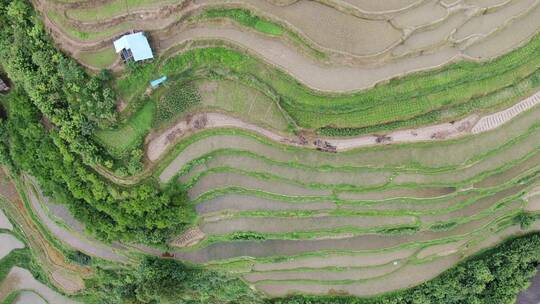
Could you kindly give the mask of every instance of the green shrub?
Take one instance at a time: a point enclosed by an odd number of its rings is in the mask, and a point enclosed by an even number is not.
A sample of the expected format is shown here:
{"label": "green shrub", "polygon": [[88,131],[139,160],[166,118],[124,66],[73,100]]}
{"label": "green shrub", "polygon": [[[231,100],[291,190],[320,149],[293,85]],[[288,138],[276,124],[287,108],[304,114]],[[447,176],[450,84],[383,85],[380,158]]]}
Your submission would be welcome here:
{"label": "green shrub", "polygon": [[247,232],[241,231],[243,232],[235,232],[231,237],[232,240],[263,240],[267,239],[262,235],[256,232],[246,231]]}
{"label": "green shrub", "polygon": [[199,103],[201,98],[197,88],[193,83],[180,83],[166,89],[167,91],[158,104],[155,122],[157,126],[168,122],[178,115],[184,112],[193,106]]}
{"label": "green shrub", "polygon": [[404,227],[389,228],[381,230],[380,232],[384,234],[396,235],[399,234],[413,234],[419,231],[421,227],[417,226],[402,226]]}
{"label": "green shrub", "polygon": [[455,221],[450,221],[448,222],[439,222],[434,224],[430,226],[430,230],[435,231],[446,231],[451,229],[458,225],[457,224]]}
{"label": "green shrub", "polygon": [[90,265],[92,261],[92,257],[86,254],[79,251],[72,251],[68,253],[67,256],[68,259],[81,265]]}

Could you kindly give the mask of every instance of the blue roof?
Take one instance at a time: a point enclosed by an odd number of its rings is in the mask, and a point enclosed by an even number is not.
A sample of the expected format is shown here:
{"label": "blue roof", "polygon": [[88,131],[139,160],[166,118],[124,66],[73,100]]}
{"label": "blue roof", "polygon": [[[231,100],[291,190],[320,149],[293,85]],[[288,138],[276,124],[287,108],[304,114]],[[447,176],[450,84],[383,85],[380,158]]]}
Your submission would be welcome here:
{"label": "blue roof", "polygon": [[150,83],[153,88],[157,87],[159,85],[165,81],[167,80],[167,76],[164,76],[160,78],[152,81]]}
{"label": "blue roof", "polygon": [[133,59],[136,61],[144,60],[153,58],[153,54],[147,39],[141,31],[137,33],[131,34],[122,36],[122,37],[114,42],[114,46],[117,53],[121,52],[124,49],[130,50],[133,55]]}

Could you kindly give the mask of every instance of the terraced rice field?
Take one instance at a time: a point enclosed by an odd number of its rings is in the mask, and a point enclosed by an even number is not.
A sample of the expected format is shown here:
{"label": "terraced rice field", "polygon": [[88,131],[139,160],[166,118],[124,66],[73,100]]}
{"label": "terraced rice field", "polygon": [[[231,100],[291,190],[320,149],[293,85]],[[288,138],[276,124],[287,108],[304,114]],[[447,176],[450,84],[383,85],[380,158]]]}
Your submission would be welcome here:
{"label": "terraced rice field", "polygon": [[[115,263],[129,263],[132,251],[180,260],[234,273],[251,287],[273,298],[293,294],[346,294],[368,297],[411,287],[434,278],[465,259],[512,236],[539,230],[540,194],[540,3],[536,0],[319,0],[315,1],[219,0],[119,0],[72,2],[40,0],[35,3],[58,46],[93,72],[106,67],[114,72],[111,84],[117,95],[120,124],[108,129],[101,126],[93,135],[108,161],[96,169],[112,182],[128,187],[141,183],[163,190],[172,184],[185,191],[187,204],[198,215],[185,232],[171,237],[165,251],[144,245],[118,243],[108,246],[84,235],[84,224],[77,221],[65,207],[47,200],[31,178],[27,179],[29,207],[51,234],[72,248]],[[111,42],[129,30],[144,30],[157,56],[153,61],[125,68],[111,47]],[[0,295],[6,289],[31,288],[50,303],[71,303],[30,280],[30,286],[0,287]],[[143,168],[132,175],[116,169],[135,162]],[[166,75],[169,79],[158,88],[149,88],[149,81]],[[128,159],[135,148],[145,152],[141,161]],[[165,118],[159,116],[170,101],[176,108]],[[9,276],[28,276],[24,269],[14,268]],[[50,274],[66,281],[70,274],[59,271]],[[9,225],[0,214],[0,229],[11,229]],[[37,295],[20,293],[20,302]],[[185,88],[193,88],[193,96],[185,97]]]}
{"label": "terraced rice field", "polygon": [[[277,120],[276,128],[281,129],[293,120],[293,127],[312,129],[334,135],[347,135],[432,123],[439,120],[450,121],[462,117],[471,111],[488,112],[508,104],[540,87],[534,80],[526,90],[516,81],[530,82],[538,67],[530,53],[534,43],[530,44],[529,51],[524,48],[485,66],[463,64],[463,68],[447,69],[421,78],[436,79],[419,86],[417,77],[411,81],[382,86],[371,94],[336,95],[335,92],[352,91],[368,88],[382,81],[418,71],[438,68],[451,62],[463,60],[492,59],[538,38],[533,38],[539,27],[535,13],[540,9],[535,1],[526,0],[504,2],[440,1],[395,2],[378,6],[364,3],[336,1],[296,1],[287,5],[275,5],[268,1],[214,0],[159,2],[137,1],[122,3],[114,1],[92,5],[75,5],[43,0],[38,5],[50,29],[54,30],[57,42],[85,64],[99,68],[110,64],[111,41],[129,28],[146,29],[158,54],[163,54],[159,68],[149,69],[137,77],[138,83],[128,77],[117,82],[122,98],[127,102],[147,89],[147,81],[165,74],[172,76],[190,64],[195,69],[215,69],[229,77],[241,79],[254,89],[278,101],[286,116],[285,121],[277,110],[268,108],[268,113],[254,118],[255,122],[267,125]],[[224,44],[228,47],[254,56],[248,59],[209,61],[211,56],[234,58],[235,54],[192,53],[193,58],[173,63],[167,59],[179,49],[184,51],[202,43],[207,46]],[[96,39],[80,39],[68,33],[86,30],[106,36]],[[263,22],[279,29],[278,37],[257,29],[256,22]],[[236,116],[245,115],[242,109],[226,106],[221,108]],[[236,17],[239,11],[250,15],[256,23],[247,23]],[[204,56],[204,63],[197,63],[197,56]],[[245,66],[239,65],[236,60],[246,62]],[[390,94],[389,86],[397,90]],[[140,138],[130,139],[140,144]],[[349,28],[363,28],[360,32]]]}
{"label": "terraced rice field", "polygon": [[[8,295],[17,294],[12,303],[26,304],[57,303],[76,303],[35,279],[32,274],[27,269],[16,266],[6,269],[6,264],[2,264],[6,272],[0,283],[0,301],[8,302]],[[14,235],[13,231],[14,227],[10,220],[6,217],[2,209],[0,209],[0,218],[2,221],[0,228],[9,231],[9,233],[0,233],[0,262],[5,262],[13,251],[19,251],[27,246],[15,235],[22,236],[17,228]],[[70,277],[70,280],[65,284],[70,285],[74,288],[70,289],[76,291],[80,289],[77,285],[83,284],[81,279],[77,277]],[[53,274],[53,277],[65,283],[65,277],[70,274],[64,270],[65,273],[61,273]],[[2,197],[6,193],[2,191]],[[2,204],[7,203],[2,200]]]}
{"label": "terraced rice field", "polygon": [[200,217],[197,225],[206,236],[198,245],[175,251],[175,258],[240,272],[244,279],[258,289],[272,296],[281,296],[293,292],[320,294],[339,291],[361,296],[373,295],[411,286],[434,277],[463,258],[496,242],[506,235],[521,233],[514,218],[524,210],[536,210],[536,188],[540,181],[540,158],[537,107],[531,107],[502,126],[440,144],[433,143],[393,145],[359,149],[333,154],[277,144],[264,137],[236,130],[207,130],[192,136],[173,149],[176,159],[168,158],[168,165],[155,175],[163,182],[180,182],[190,187],[188,192]]}

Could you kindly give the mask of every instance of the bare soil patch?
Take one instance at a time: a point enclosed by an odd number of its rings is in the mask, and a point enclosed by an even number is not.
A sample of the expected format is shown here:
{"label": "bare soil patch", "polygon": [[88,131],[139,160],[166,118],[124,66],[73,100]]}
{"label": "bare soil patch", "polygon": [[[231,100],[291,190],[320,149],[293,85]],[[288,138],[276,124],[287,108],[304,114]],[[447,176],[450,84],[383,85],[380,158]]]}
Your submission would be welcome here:
{"label": "bare soil patch", "polygon": [[65,270],[58,269],[52,273],[52,278],[58,285],[62,287],[62,289],[69,293],[75,293],[83,289],[84,289],[84,283],[80,276],[75,275]]}
{"label": "bare soil patch", "polygon": [[527,203],[525,210],[532,211],[540,211],[540,195],[538,194],[527,198],[526,197]]}
{"label": "bare soil patch", "polygon": [[383,1],[361,0],[343,0],[347,3],[356,7],[362,11],[372,13],[381,14],[398,11],[405,10],[423,1],[415,0],[387,0]]}
{"label": "bare soil patch", "polygon": [[[372,20],[363,18],[359,18],[314,1],[298,1],[286,7],[275,6],[270,4],[264,0],[250,0],[249,5],[259,10],[272,15],[272,17],[282,21],[291,26],[306,36],[316,44],[325,48],[362,56],[373,55],[384,51],[400,41],[401,37],[401,32],[392,27],[386,20]],[[203,1],[206,3],[222,3],[222,1]],[[314,19],[310,16],[318,16]],[[350,29],[362,29],[361,31]]]}
{"label": "bare soil patch", "polygon": [[393,55],[398,56],[405,56],[405,55],[429,49],[446,43],[453,32],[467,21],[469,17],[465,12],[461,13],[456,13],[450,16],[441,24],[432,29],[416,32],[410,35],[404,43],[396,47],[392,52]]}
{"label": "bare soil patch", "polygon": [[540,165],[540,153],[538,153],[528,158],[524,161],[510,168],[499,173],[494,174],[487,177],[478,183],[474,184],[474,187],[479,188],[485,188],[494,187],[498,185],[511,180],[517,177],[530,169]]}
{"label": "bare soil patch", "polygon": [[536,131],[523,140],[512,145],[501,151],[469,166],[447,172],[437,174],[405,173],[398,174],[393,178],[393,182],[397,184],[406,184],[410,183],[421,184],[428,183],[447,184],[458,183],[475,177],[485,172],[497,169],[511,162],[525,158],[529,154],[534,152],[538,147],[538,143],[540,140],[540,131]]}
{"label": "bare soil patch", "polygon": [[256,257],[268,257],[273,256],[296,255],[310,252],[325,251],[363,251],[389,249],[404,244],[409,244],[452,237],[468,234],[476,230],[484,227],[500,217],[507,214],[508,210],[504,208],[494,213],[478,220],[468,222],[448,231],[437,232],[429,231],[421,231],[411,235],[367,234],[345,238],[337,239],[291,240],[237,241],[217,242],[203,248],[188,252],[177,252],[174,254],[175,258],[186,260],[197,263],[202,263],[215,260],[226,259],[243,256]]}
{"label": "bare soil patch", "polygon": [[452,212],[441,214],[420,216],[420,221],[425,222],[448,221],[454,219],[461,219],[465,217],[473,216],[485,210],[489,209],[493,207],[498,203],[510,196],[514,195],[518,193],[526,187],[523,185],[518,185],[520,186],[515,186],[500,192],[487,196],[476,201],[462,208]]}
{"label": "bare soil patch", "polygon": [[478,193],[472,192],[468,192],[466,193],[462,193],[449,197],[445,197],[430,199],[420,199],[422,200],[407,198],[409,199],[394,199],[382,202],[380,201],[359,204],[357,203],[344,203],[339,206],[345,209],[357,210],[398,211],[405,210],[409,211],[426,212],[435,211],[448,208],[474,197]]}

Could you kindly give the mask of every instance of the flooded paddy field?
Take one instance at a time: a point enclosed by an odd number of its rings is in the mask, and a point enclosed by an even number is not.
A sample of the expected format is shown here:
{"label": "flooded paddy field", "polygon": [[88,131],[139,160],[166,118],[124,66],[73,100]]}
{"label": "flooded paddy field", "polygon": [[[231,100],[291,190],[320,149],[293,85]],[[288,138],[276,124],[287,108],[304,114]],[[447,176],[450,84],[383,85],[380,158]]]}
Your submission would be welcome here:
{"label": "flooded paddy field", "polygon": [[302,187],[278,181],[261,179],[236,173],[216,173],[206,175],[200,178],[196,184],[188,191],[189,196],[194,199],[211,190],[222,188],[233,187],[262,191],[269,193],[273,193],[290,196],[327,196],[331,194],[331,191],[326,190]]}
{"label": "flooded paddy field", "polygon": [[214,260],[227,259],[241,256],[260,257],[264,257],[290,255],[294,255],[311,252],[324,251],[358,251],[379,250],[387,248],[391,248],[408,243],[425,242],[437,239],[459,236],[480,229],[500,217],[505,215],[508,210],[501,210],[489,216],[460,225],[453,229],[441,232],[421,231],[411,235],[400,235],[368,234],[340,239],[293,240],[235,241],[212,243],[206,247],[188,252],[175,252],[175,258],[183,259],[198,263],[202,263]]}
{"label": "flooded paddy field", "polygon": [[286,261],[278,262],[256,263],[253,267],[253,271],[273,271],[298,269],[302,269],[306,268],[315,269],[335,267],[368,267],[379,266],[395,262],[395,261],[404,260],[412,256],[417,250],[415,249],[402,249],[398,250],[373,253],[368,253],[352,255],[341,254],[339,255],[325,255],[310,257],[302,257],[290,258]]}
{"label": "flooded paddy field", "polygon": [[535,125],[537,121],[536,116],[540,112],[540,108],[536,108],[518,117],[510,122],[503,128],[499,128],[492,131],[453,142],[435,145],[428,144],[416,145],[393,146],[385,147],[384,153],[380,153],[381,148],[371,148],[336,154],[323,153],[307,149],[297,149],[273,146],[250,137],[239,135],[211,135],[200,139],[184,148],[178,155],[161,173],[159,177],[162,182],[167,182],[180,170],[189,163],[206,155],[211,152],[226,149],[240,149],[269,159],[284,163],[295,162],[306,166],[355,167],[373,167],[375,163],[377,167],[433,167],[461,166],[476,160],[482,155],[499,148],[505,144],[509,144],[518,137],[527,133],[530,127]]}
{"label": "flooded paddy field", "polygon": [[404,266],[398,263],[391,263],[385,265],[367,268],[336,270],[330,270],[324,271],[320,270],[288,271],[256,272],[250,273],[243,276],[244,279],[250,282],[267,281],[318,281],[332,281],[355,280],[364,280],[389,274]]}
{"label": "flooded paddy field", "polygon": [[12,230],[13,228],[13,226],[1,208],[0,211],[0,229]]}
{"label": "flooded paddy field", "polygon": [[14,236],[12,234],[4,233],[0,233],[0,244],[3,246],[0,246],[0,259],[4,258],[6,256],[12,251],[16,249],[20,249],[25,247],[23,243]]}
{"label": "flooded paddy field", "polygon": [[[352,282],[348,284],[332,284],[310,283],[280,282],[273,282],[257,284],[257,288],[273,296],[282,296],[292,291],[313,294],[326,294],[331,291],[338,291],[359,296],[366,296],[379,294],[393,290],[400,289],[413,286],[435,277],[452,265],[456,264],[461,259],[456,254],[451,256],[440,258],[433,262],[422,264],[412,265],[407,265],[399,270],[385,276],[383,280],[367,280],[363,282]],[[403,280],[403,275],[407,275],[407,280]]]}
{"label": "flooded paddy field", "polygon": [[229,167],[254,172],[261,172],[274,175],[307,184],[315,183],[329,185],[351,185],[359,187],[370,187],[381,186],[388,182],[392,172],[387,172],[364,170],[358,170],[354,171],[348,170],[315,170],[307,168],[297,168],[281,164],[274,163],[251,157],[231,153],[230,155],[219,154],[213,157],[209,160],[191,169],[188,174],[180,177],[180,182],[187,182],[192,178],[205,171],[213,168],[224,167]]}
{"label": "flooded paddy field", "polygon": [[378,216],[352,217],[343,217],[317,216],[319,217],[299,218],[258,217],[222,219],[224,220],[204,222],[201,226],[201,230],[208,234],[227,234],[242,231],[250,231],[262,233],[277,233],[322,230],[343,227],[372,228],[393,225],[399,225],[412,224],[416,221],[414,217],[401,216],[391,217]]}
{"label": "flooded paddy field", "polygon": [[435,187],[431,188],[420,188],[416,189],[406,188],[400,188],[360,193],[344,192],[339,194],[339,198],[347,200],[384,200],[396,198],[416,198],[420,199],[425,198],[434,198],[448,195],[456,191],[456,189],[451,187]]}
{"label": "flooded paddy field", "polygon": [[[64,296],[53,290],[44,284],[36,280],[28,270],[15,266],[9,272],[6,277],[0,285],[0,299],[2,299],[12,292],[19,290],[30,290],[36,293],[48,303],[63,304],[75,304],[78,303]],[[26,299],[30,298],[35,299],[35,296],[24,295]]]}
{"label": "flooded paddy field", "polygon": [[317,201],[304,203],[298,202],[286,202],[259,197],[239,194],[227,194],[200,202],[195,207],[197,212],[202,215],[209,213],[227,211],[273,211],[296,210],[329,210],[337,208],[335,202],[319,202]]}

